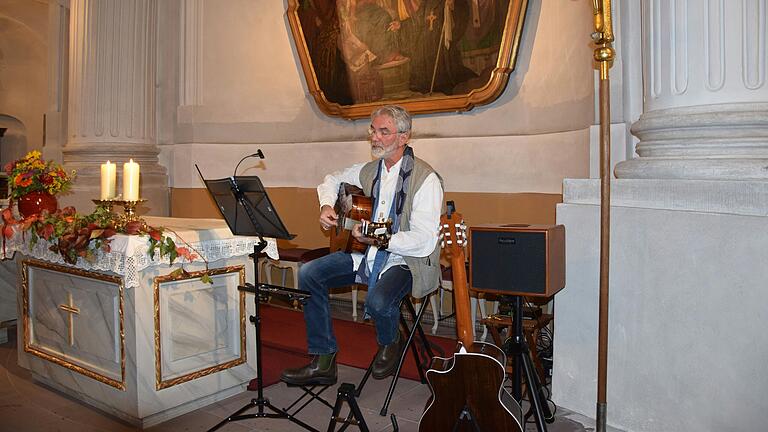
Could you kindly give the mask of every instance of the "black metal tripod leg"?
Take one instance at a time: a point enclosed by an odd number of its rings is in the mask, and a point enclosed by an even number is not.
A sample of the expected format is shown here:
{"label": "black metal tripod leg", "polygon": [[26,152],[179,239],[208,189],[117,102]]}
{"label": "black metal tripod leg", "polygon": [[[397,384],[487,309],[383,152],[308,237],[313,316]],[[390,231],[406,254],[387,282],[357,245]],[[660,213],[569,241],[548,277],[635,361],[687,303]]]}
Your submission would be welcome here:
{"label": "black metal tripod leg", "polygon": [[547,401],[547,397],[544,391],[544,387],[539,380],[539,376],[534,364],[533,365],[532,361],[529,355],[528,358],[528,367],[532,377],[531,379],[534,381],[534,387],[536,390],[536,395],[541,405],[541,411],[543,415],[544,419],[547,423],[551,423],[554,421],[554,417],[552,413],[549,408]]}
{"label": "black metal tripod leg", "polygon": [[339,396],[336,400],[335,404],[333,408],[331,416],[327,430],[327,432],[332,432],[335,430],[336,422],[339,416],[344,399]]}
{"label": "black metal tripod leg", "polygon": [[[394,372],[394,375],[389,387],[384,403],[380,412],[381,417],[386,415],[386,414],[398,380],[400,372],[405,361],[405,358],[408,354],[408,350],[407,348],[400,354],[400,358],[397,366]],[[413,332],[412,330],[406,343],[406,347],[408,346],[414,347],[411,344],[413,336]],[[416,360],[418,363],[418,354],[414,350],[414,355],[416,356]]]}
{"label": "black metal tripod leg", "polygon": [[[428,361],[435,357],[430,343],[421,325],[421,319],[425,311],[427,299],[430,297],[428,296],[423,299],[424,304],[417,315],[411,302],[407,302],[406,305],[411,315],[417,317],[415,323],[415,329],[418,333],[418,336],[421,340],[424,346],[428,356]],[[417,368],[420,378],[421,383],[424,384],[427,382],[421,362],[419,353],[414,346],[414,355],[418,368]]]}
{"label": "black metal tripod leg", "polygon": [[267,407],[277,414],[271,415],[267,414],[266,417],[271,418],[286,418],[290,421],[312,432],[319,432],[318,430],[297,418],[293,415],[284,411],[277,407],[273,405],[267,400]]}
{"label": "black metal tripod leg", "polygon": [[542,400],[541,401],[542,391],[532,364],[528,350],[525,348],[519,357],[522,361],[527,383],[529,396],[530,401],[534,408],[534,412],[537,428],[539,432],[546,432],[547,430],[544,420],[545,417],[543,411],[542,402],[548,411],[548,406],[546,406],[546,399]]}
{"label": "black metal tripod leg", "polygon": [[356,398],[360,396],[362,391],[372,372],[373,366],[374,361],[375,363],[375,357],[373,358],[371,362],[359,384],[356,387],[355,394]]}
{"label": "black metal tripod leg", "polygon": [[361,432],[369,432],[369,430],[366,423],[362,413],[359,407],[354,399],[349,401],[350,409],[354,417],[358,421],[358,426]]}
{"label": "black metal tripod leg", "polygon": [[[408,338],[406,342],[406,347],[401,354],[397,367],[387,393],[384,404],[380,412],[380,416],[385,416],[396,386],[399,376],[407,355],[407,348],[410,347],[414,355],[414,359],[417,365],[417,369],[423,384],[427,382],[420,364],[420,358],[417,350],[413,342],[414,337],[417,330],[422,328],[420,326],[420,321],[426,308],[424,304],[417,315],[411,302],[407,298],[404,302],[408,311],[414,319],[414,324],[412,328],[408,329],[407,323],[401,314],[400,318],[401,322],[409,332]],[[428,344],[424,336],[424,342]]]}
{"label": "black metal tripod leg", "polygon": [[229,422],[234,418],[238,416],[243,412],[251,408],[256,405],[254,400],[253,399],[250,404],[244,406],[208,430],[207,432],[212,432],[217,430],[224,425]]}
{"label": "black metal tripod leg", "polygon": [[522,400],[522,368],[523,370],[522,360],[523,354],[521,353],[522,349],[521,343],[516,336],[514,341],[510,347],[513,358],[512,383],[512,397],[520,404]]}
{"label": "black metal tripod leg", "polygon": [[[303,394],[299,397],[287,407],[282,409],[284,411],[293,415],[297,414],[313,401],[317,401],[332,409],[334,407],[330,403],[321,397],[322,393],[326,391],[331,385],[324,385],[319,391],[315,392],[314,388],[320,386],[295,386],[302,390]],[[303,404],[301,405],[292,412],[295,406],[303,402]]]}
{"label": "black metal tripod leg", "polygon": [[327,431],[331,432],[335,431],[335,427],[339,420],[340,411],[344,401],[346,401],[350,409],[349,415],[342,421],[343,425],[337,432],[343,432],[351,424],[356,424],[361,432],[369,432],[368,428],[362,413],[356,401],[355,396],[356,392],[353,384],[347,383],[343,383],[337,392],[337,398],[333,408]]}

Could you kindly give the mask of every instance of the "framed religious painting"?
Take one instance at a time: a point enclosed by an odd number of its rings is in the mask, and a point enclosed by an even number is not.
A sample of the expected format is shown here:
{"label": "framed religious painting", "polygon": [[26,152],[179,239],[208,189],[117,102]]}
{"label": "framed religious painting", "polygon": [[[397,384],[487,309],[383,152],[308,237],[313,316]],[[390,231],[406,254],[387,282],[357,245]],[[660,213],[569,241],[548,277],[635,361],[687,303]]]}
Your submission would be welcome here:
{"label": "framed religious painting", "polygon": [[475,106],[490,103],[502,94],[510,74],[514,69],[528,0],[288,0],[287,15],[308,88],[322,112],[328,115],[352,119],[366,117],[378,106],[395,103],[403,106],[413,113],[427,113],[470,110]]}

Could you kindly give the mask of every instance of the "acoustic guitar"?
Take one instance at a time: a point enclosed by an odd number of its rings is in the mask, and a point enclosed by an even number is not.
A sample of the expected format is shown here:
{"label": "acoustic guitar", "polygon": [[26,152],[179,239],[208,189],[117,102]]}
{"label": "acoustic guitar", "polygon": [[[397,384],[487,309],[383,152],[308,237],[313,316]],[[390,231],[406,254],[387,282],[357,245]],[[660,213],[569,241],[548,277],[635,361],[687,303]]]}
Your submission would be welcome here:
{"label": "acoustic guitar", "polygon": [[434,357],[431,369],[425,373],[432,393],[419,423],[419,432],[444,431],[458,431],[477,432],[506,431],[523,432],[521,423],[522,415],[520,406],[504,388],[506,358],[504,352],[493,344],[473,341],[473,336],[469,297],[465,267],[466,226],[461,215],[454,212],[453,203],[448,202],[448,214],[441,216],[441,243],[451,261],[459,351],[451,358]]}
{"label": "acoustic guitar", "polygon": [[356,252],[365,253],[367,245],[356,240],[350,233],[355,224],[361,224],[361,232],[365,236],[383,241],[388,239],[392,236],[391,229],[392,221],[388,219],[383,222],[371,222],[372,208],[372,199],[366,196],[361,188],[347,183],[341,183],[339,189],[337,200],[334,206],[334,210],[339,217],[335,228],[330,231],[330,252],[342,251],[347,253]]}

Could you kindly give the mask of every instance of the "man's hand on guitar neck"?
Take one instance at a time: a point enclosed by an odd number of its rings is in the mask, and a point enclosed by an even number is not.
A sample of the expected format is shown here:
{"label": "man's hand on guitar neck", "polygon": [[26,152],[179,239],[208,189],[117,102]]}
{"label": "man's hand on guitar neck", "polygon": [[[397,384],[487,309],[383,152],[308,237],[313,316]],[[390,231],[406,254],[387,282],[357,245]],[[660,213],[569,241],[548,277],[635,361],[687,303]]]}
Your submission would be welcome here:
{"label": "man's hand on guitar neck", "polygon": [[339,218],[333,207],[328,205],[322,205],[321,209],[319,221],[322,228],[326,230],[336,226]]}
{"label": "man's hand on guitar neck", "polygon": [[355,224],[351,232],[352,236],[361,243],[368,245],[376,245],[377,243],[376,239],[364,235],[361,228],[362,224]]}
{"label": "man's hand on guitar neck", "polygon": [[388,221],[380,223],[373,223],[363,220],[361,224],[355,224],[351,232],[352,235],[357,241],[366,245],[373,245],[381,249],[387,249],[389,246],[389,240],[391,236],[391,221]]}

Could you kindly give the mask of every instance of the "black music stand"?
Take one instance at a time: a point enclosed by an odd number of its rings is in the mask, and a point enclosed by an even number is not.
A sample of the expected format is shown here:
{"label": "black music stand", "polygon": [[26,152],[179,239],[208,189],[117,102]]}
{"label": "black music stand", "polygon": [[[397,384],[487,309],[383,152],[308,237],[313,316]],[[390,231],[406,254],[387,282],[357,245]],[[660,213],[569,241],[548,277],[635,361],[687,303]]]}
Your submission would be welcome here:
{"label": "black music stand", "polygon": [[[258,266],[258,256],[268,245],[262,236],[284,239],[293,239],[294,235],[289,234],[274,208],[258,176],[244,176],[213,180],[205,180],[198,169],[201,177],[233,234],[259,237],[259,242],[254,245],[254,252],[248,256],[253,260],[255,284],[247,283],[243,286],[238,286],[239,290],[254,294],[255,314],[249,318],[255,327],[256,343],[257,397],[209,430],[213,432],[229,422],[257,418],[268,418],[287,419],[310,431],[317,432],[314,428],[298,419],[287,411],[274,406],[264,397],[261,352],[260,295],[264,292],[278,293],[287,295],[293,299],[304,300],[309,297],[308,293],[294,289],[259,283]],[[252,414],[242,414],[253,407],[257,407],[257,412]]]}

